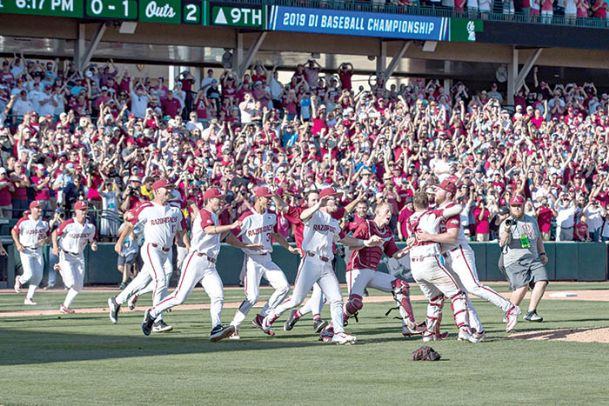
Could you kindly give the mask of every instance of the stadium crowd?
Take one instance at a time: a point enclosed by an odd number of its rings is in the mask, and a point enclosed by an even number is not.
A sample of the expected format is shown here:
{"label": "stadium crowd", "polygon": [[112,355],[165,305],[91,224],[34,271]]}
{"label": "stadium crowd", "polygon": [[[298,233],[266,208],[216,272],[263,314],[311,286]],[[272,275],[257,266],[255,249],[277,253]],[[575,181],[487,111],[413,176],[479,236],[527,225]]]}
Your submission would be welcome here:
{"label": "stadium crowd", "polygon": [[[526,212],[536,217],[545,240],[608,241],[609,165],[609,94],[599,94],[593,83],[549,85],[533,68],[533,82],[515,95],[515,108],[506,109],[504,96],[495,83],[487,90],[473,91],[460,81],[445,89],[438,80],[411,80],[409,85],[387,85],[379,79],[368,90],[352,85],[353,65],[343,62],[336,72],[324,72],[314,59],[298,66],[288,83],[279,82],[278,69],[257,63],[242,77],[227,69],[219,76],[210,68],[199,84],[189,72],[182,72],[171,90],[164,78],[137,78],[109,63],[78,72],[71,62],[26,60],[22,55],[3,62],[0,77],[0,159],[0,216],[19,218],[33,199],[40,201],[49,217],[62,218],[78,200],[87,200],[94,206],[101,238],[115,238],[124,213],[140,201],[151,199],[151,183],[164,176],[176,184],[183,200],[201,204],[202,192],[214,184],[227,192],[228,204],[220,219],[227,225],[249,207],[253,187],[265,184],[290,204],[299,204],[307,191],[332,183],[342,194],[342,203],[363,200],[355,216],[362,216],[380,202],[389,202],[393,210],[392,224],[400,239],[407,239],[406,220],[413,212],[411,195],[418,189],[429,189],[451,175],[459,180],[458,196],[464,207],[461,218],[472,239],[483,241],[497,238],[498,224],[509,214],[508,203],[517,192],[527,197]],[[279,215],[279,233],[291,238],[289,223]]]}
{"label": "stadium crowd", "polygon": [[[555,22],[555,16],[559,16],[567,24],[576,24],[577,20],[596,19],[607,23],[609,4],[604,0],[392,0],[391,2],[408,8],[416,8],[422,5],[435,8],[451,9],[456,15],[466,15],[470,18],[478,18],[487,19],[492,12],[512,16],[518,14],[525,16],[525,21],[549,24]],[[385,5],[385,0],[372,0],[376,5]]]}

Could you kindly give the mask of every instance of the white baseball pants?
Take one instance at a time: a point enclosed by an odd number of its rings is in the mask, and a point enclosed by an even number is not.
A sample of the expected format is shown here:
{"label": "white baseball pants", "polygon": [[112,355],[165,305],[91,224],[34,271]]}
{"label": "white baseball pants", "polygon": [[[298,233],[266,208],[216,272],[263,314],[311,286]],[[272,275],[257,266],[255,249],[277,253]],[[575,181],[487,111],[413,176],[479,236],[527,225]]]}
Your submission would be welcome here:
{"label": "white baseball pants", "polygon": [[69,308],[74,299],[84,286],[84,277],[85,263],[83,254],[77,255],[73,255],[60,250],[59,253],[59,257],[60,275],[61,275],[65,286],[69,289],[64,302],[65,307]]}
{"label": "white baseball pants", "polygon": [[36,288],[37,288],[43,278],[44,266],[44,261],[41,248],[36,249],[24,248],[24,252],[20,252],[20,256],[23,272],[23,273],[19,278],[20,284],[25,284],[29,283],[28,291],[26,296],[28,299],[32,299]]}
{"label": "white baseball pants", "polygon": [[321,260],[319,257],[306,255],[303,259],[297,275],[292,297],[287,301],[278,306],[273,310],[271,310],[268,317],[272,320],[276,320],[282,313],[295,307],[301,304],[312,287],[317,281],[330,306],[331,315],[335,334],[344,332],[342,313],[343,302],[338,281],[334,272],[331,261],[326,262]]}
{"label": "white baseball pants", "polygon": [[481,284],[479,280],[475,263],[475,255],[473,251],[470,247],[465,247],[460,246],[458,249],[449,252],[447,266],[451,270],[458,276],[462,285],[468,293],[472,294],[489,302],[500,308],[505,312],[511,307],[511,303],[492,288]]}
{"label": "white baseball pants", "polygon": [[459,283],[443,264],[443,258],[439,255],[420,258],[411,257],[411,272],[419,287],[428,300],[427,319],[427,330],[430,332],[438,333],[442,315],[442,308],[444,297],[448,297],[451,301],[451,306],[454,316],[455,323],[459,327],[469,327],[469,318],[466,300],[466,294],[460,290]]}
{"label": "white baseball pants", "polygon": [[289,284],[282,270],[273,262],[270,254],[256,255],[250,255],[246,254],[244,258],[245,268],[244,289],[246,297],[241,304],[230,324],[239,327],[259,298],[261,277],[264,277],[275,290],[263,307],[259,313],[263,317],[267,316],[271,310],[283,302],[289,291]]}
{"label": "white baseball pants", "polygon": [[202,255],[195,251],[191,251],[185,258],[184,264],[178,284],[175,290],[163,300],[149,311],[153,318],[168,309],[183,303],[198,283],[200,282],[210,299],[210,311],[212,327],[221,324],[221,314],[224,300],[223,291],[223,285],[214,263],[210,262],[206,255]]}

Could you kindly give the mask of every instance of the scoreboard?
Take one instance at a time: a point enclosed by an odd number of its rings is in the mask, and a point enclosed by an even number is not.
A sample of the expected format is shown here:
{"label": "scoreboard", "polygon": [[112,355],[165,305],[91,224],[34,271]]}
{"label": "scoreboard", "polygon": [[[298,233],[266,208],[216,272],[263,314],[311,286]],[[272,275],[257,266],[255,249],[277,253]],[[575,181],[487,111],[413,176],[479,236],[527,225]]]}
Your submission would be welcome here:
{"label": "scoreboard", "polygon": [[82,0],[0,0],[0,13],[21,14],[45,16],[83,18],[83,6],[84,4]]}
{"label": "scoreboard", "polygon": [[135,0],[85,0],[85,5],[84,9],[86,17],[95,18],[129,20],[138,20],[138,2]]}
{"label": "scoreboard", "polygon": [[73,18],[82,19],[100,19],[134,21],[174,24],[207,24],[205,16],[209,7],[208,0],[0,0],[0,14],[14,14]]}

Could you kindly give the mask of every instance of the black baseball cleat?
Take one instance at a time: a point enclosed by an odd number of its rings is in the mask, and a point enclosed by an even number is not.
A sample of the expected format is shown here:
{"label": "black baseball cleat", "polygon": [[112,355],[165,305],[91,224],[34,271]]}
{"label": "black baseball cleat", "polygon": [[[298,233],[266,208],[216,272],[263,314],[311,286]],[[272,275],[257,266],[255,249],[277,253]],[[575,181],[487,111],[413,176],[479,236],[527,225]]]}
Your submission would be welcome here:
{"label": "black baseball cleat", "polygon": [[524,320],[530,321],[533,322],[542,322],[544,318],[539,315],[538,315],[536,311],[530,311],[524,316]]}
{"label": "black baseball cleat", "polygon": [[231,325],[225,327],[219,324],[213,328],[210,334],[209,340],[212,342],[216,342],[228,337],[232,335],[235,331],[235,326]]}
{"label": "black baseball cleat", "polygon": [[120,308],[120,306],[116,301],[114,297],[108,299],[109,313],[109,317],[112,323],[116,324],[118,320],[118,315]]}
{"label": "black baseball cleat", "polygon": [[143,322],[141,326],[144,335],[149,336],[152,330],[153,325],[154,323],[154,319],[150,314],[150,309],[147,309],[145,313]]}
{"label": "black baseball cleat", "polygon": [[321,333],[322,330],[328,326],[328,322],[321,319],[319,319],[313,321],[313,328],[316,334],[317,333]]}
{"label": "black baseball cleat", "polygon": [[297,311],[295,310],[291,312],[291,313],[284,325],[284,331],[288,331],[292,330],[299,319],[299,317],[297,317]]}

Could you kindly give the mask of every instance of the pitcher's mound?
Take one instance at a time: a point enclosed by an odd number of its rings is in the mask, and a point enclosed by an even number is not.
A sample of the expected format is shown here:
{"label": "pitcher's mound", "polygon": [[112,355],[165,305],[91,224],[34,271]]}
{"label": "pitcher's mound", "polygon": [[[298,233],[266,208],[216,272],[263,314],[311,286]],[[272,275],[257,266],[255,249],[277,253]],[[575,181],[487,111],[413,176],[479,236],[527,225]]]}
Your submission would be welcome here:
{"label": "pitcher's mound", "polygon": [[526,332],[511,334],[509,338],[517,339],[551,341],[564,341],[589,343],[593,342],[598,343],[609,343],[609,328],[574,329],[566,328],[564,329]]}

